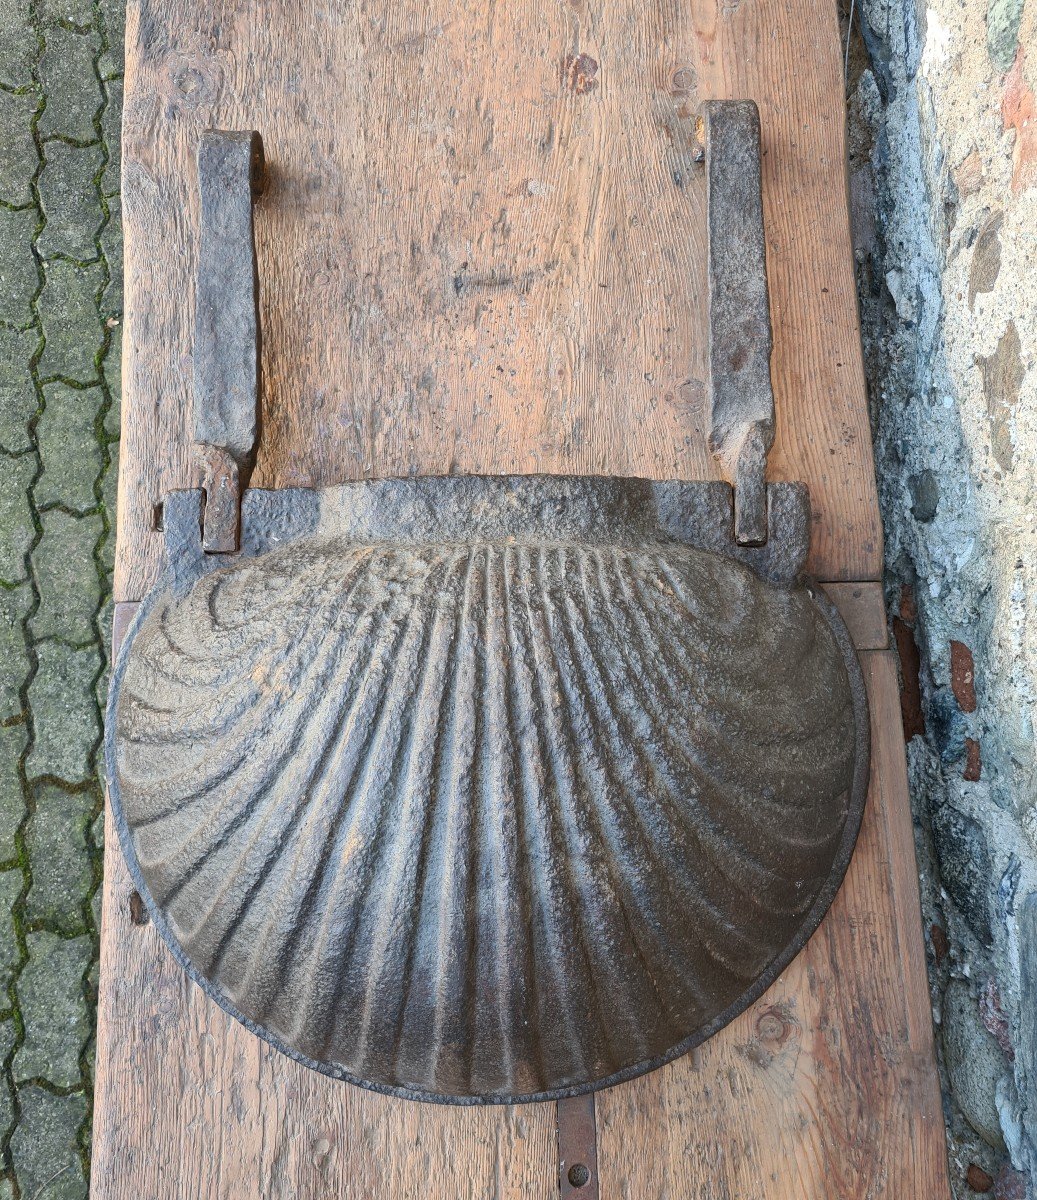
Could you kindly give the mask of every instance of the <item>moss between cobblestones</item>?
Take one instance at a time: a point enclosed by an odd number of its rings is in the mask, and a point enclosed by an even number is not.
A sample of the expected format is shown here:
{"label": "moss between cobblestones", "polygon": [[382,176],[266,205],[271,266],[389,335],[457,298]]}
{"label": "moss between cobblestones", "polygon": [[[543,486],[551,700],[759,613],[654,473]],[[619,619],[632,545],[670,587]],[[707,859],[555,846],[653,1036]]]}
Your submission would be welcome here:
{"label": "moss between cobblestones", "polygon": [[45,783],[36,793],[34,811],[26,829],[25,845],[32,868],[32,882],[25,901],[25,919],[29,924],[43,924],[69,935],[85,932],[87,928],[83,900],[90,895],[93,876],[88,833],[95,806],[91,791],[70,792]]}
{"label": "moss between cobblestones", "polygon": [[15,1172],[22,1200],[34,1200],[45,1195],[46,1200],[81,1200],[88,1194],[84,1166],[77,1144],[77,1133],[87,1114],[87,1101],[84,1095],[55,1095],[38,1086],[32,1085],[20,1089],[21,1113],[11,1144]]}
{"label": "moss between cobblestones", "polygon": [[122,289],[118,191],[123,7],[121,0],[0,0],[0,995],[0,1200],[72,1200],[87,1194],[102,806],[97,774],[113,544]]}
{"label": "moss between cobblestones", "polygon": [[73,389],[61,383],[45,386],[45,407],[36,424],[36,437],[43,470],[35,489],[37,507],[59,506],[78,514],[96,508],[95,484],[104,467],[103,449],[95,434],[97,418],[104,404],[104,395],[100,387],[83,390]]}
{"label": "moss between cobblestones", "polygon": [[30,420],[37,411],[37,402],[30,366],[40,340],[35,329],[20,331],[0,326],[0,451],[13,455],[32,449],[32,440],[29,429]]}
{"label": "moss between cobblestones", "polygon": [[46,931],[28,934],[26,940],[30,959],[18,978],[17,996],[25,1031],[24,1040],[14,1056],[13,1069],[16,1082],[39,1079],[62,1089],[81,1085],[79,1057],[89,1035],[89,1019],[82,993],[82,981],[94,955],[89,937],[65,939]]}
{"label": "moss between cobblestones", "polygon": [[32,119],[38,106],[36,96],[31,93],[13,93],[0,91],[0,201],[12,206],[30,205],[33,199],[31,185],[38,158],[32,127]]}

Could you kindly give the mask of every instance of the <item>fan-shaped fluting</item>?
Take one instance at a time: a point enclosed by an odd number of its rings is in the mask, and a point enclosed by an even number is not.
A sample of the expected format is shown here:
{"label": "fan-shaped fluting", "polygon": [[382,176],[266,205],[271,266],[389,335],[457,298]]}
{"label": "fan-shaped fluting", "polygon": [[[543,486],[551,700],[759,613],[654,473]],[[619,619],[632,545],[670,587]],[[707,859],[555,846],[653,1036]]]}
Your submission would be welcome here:
{"label": "fan-shaped fluting", "polygon": [[218,996],[269,1035],[322,1068],[374,1084],[451,1097],[529,1095],[604,1079],[665,1055],[732,1006],[793,941],[832,872],[847,820],[855,757],[854,707],[843,657],[827,621],[805,590],[771,587],[734,562],[668,542],[637,549],[566,544],[358,545],[327,537],[298,543],[203,577],[184,599],[158,601],[134,637],[117,702],[116,753],[119,801],[139,870],[172,938]]}

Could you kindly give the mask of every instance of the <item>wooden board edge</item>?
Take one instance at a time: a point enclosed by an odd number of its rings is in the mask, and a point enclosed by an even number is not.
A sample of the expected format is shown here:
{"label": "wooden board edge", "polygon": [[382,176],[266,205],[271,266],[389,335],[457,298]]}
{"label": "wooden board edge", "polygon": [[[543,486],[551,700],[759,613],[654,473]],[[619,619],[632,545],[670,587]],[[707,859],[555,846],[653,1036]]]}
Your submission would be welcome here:
{"label": "wooden board edge", "polygon": [[[891,650],[872,650],[860,655],[872,707],[874,724],[878,714],[895,725],[895,733],[885,738],[872,738],[872,777],[885,781],[887,800],[882,809],[889,844],[900,851],[888,861],[889,882],[899,920],[902,960],[907,964],[916,964],[926,987],[908,990],[907,1007],[914,1046],[932,1060],[933,1080],[937,1079],[934,1028],[929,992],[918,873],[905,744],[901,727],[899,678],[896,654]],[[937,1107],[942,1109],[937,1091]]]}
{"label": "wooden board edge", "polygon": [[888,648],[888,631],[882,583],[875,581],[857,581],[853,582],[833,581],[820,584],[829,599],[834,603],[849,631],[854,645],[859,653],[867,651],[882,651]]}

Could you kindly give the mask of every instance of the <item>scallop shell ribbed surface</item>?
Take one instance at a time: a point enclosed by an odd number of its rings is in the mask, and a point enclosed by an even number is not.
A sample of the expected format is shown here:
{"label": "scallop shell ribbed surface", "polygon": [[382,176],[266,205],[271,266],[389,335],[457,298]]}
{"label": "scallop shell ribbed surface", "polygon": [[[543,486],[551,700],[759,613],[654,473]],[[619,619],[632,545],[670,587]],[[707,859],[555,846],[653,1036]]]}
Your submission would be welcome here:
{"label": "scallop shell ribbed surface", "polygon": [[185,597],[159,596],[136,631],[115,707],[118,818],[163,933],[187,967],[225,1007],[279,1047],[322,1071],[372,1087],[456,1102],[542,1097],[634,1075],[701,1040],[756,997],[761,978],[789,959],[845,848],[854,777],[855,713],[843,650],[805,587],[772,587],[732,560],[663,540],[634,547],[564,544],[365,545],[328,536],[303,540],[201,577]]}

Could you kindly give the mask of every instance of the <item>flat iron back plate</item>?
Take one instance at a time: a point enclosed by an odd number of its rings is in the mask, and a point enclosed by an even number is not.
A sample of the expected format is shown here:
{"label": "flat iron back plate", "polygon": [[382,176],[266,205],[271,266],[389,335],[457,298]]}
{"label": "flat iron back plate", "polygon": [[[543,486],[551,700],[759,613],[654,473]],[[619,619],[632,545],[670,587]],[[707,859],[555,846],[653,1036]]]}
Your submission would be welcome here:
{"label": "flat iron back plate", "polygon": [[459,1103],[513,1102],[566,1096],[621,1081],[658,1066],[706,1039],[759,997],[806,942],[836,895],[860,826],[868,775],[868,712],[859,668],[843,623],[821,594],[796,578],[806,543],[805,494],[793,485],[771,485],[770,520],[789,527],[763,547],[720,553],[732,515],[727,485],[534,476],[383,481],[313,491],[245,492],[240,557],[202,553],[200,492],[175,493],[166,499],[167,577],[140,610],[122,649],[111,689],[106,750],[113,810],[133,875],[158,928],[185,969],[221,1006],[282,1051],[326,1074],[405,1097]]}

